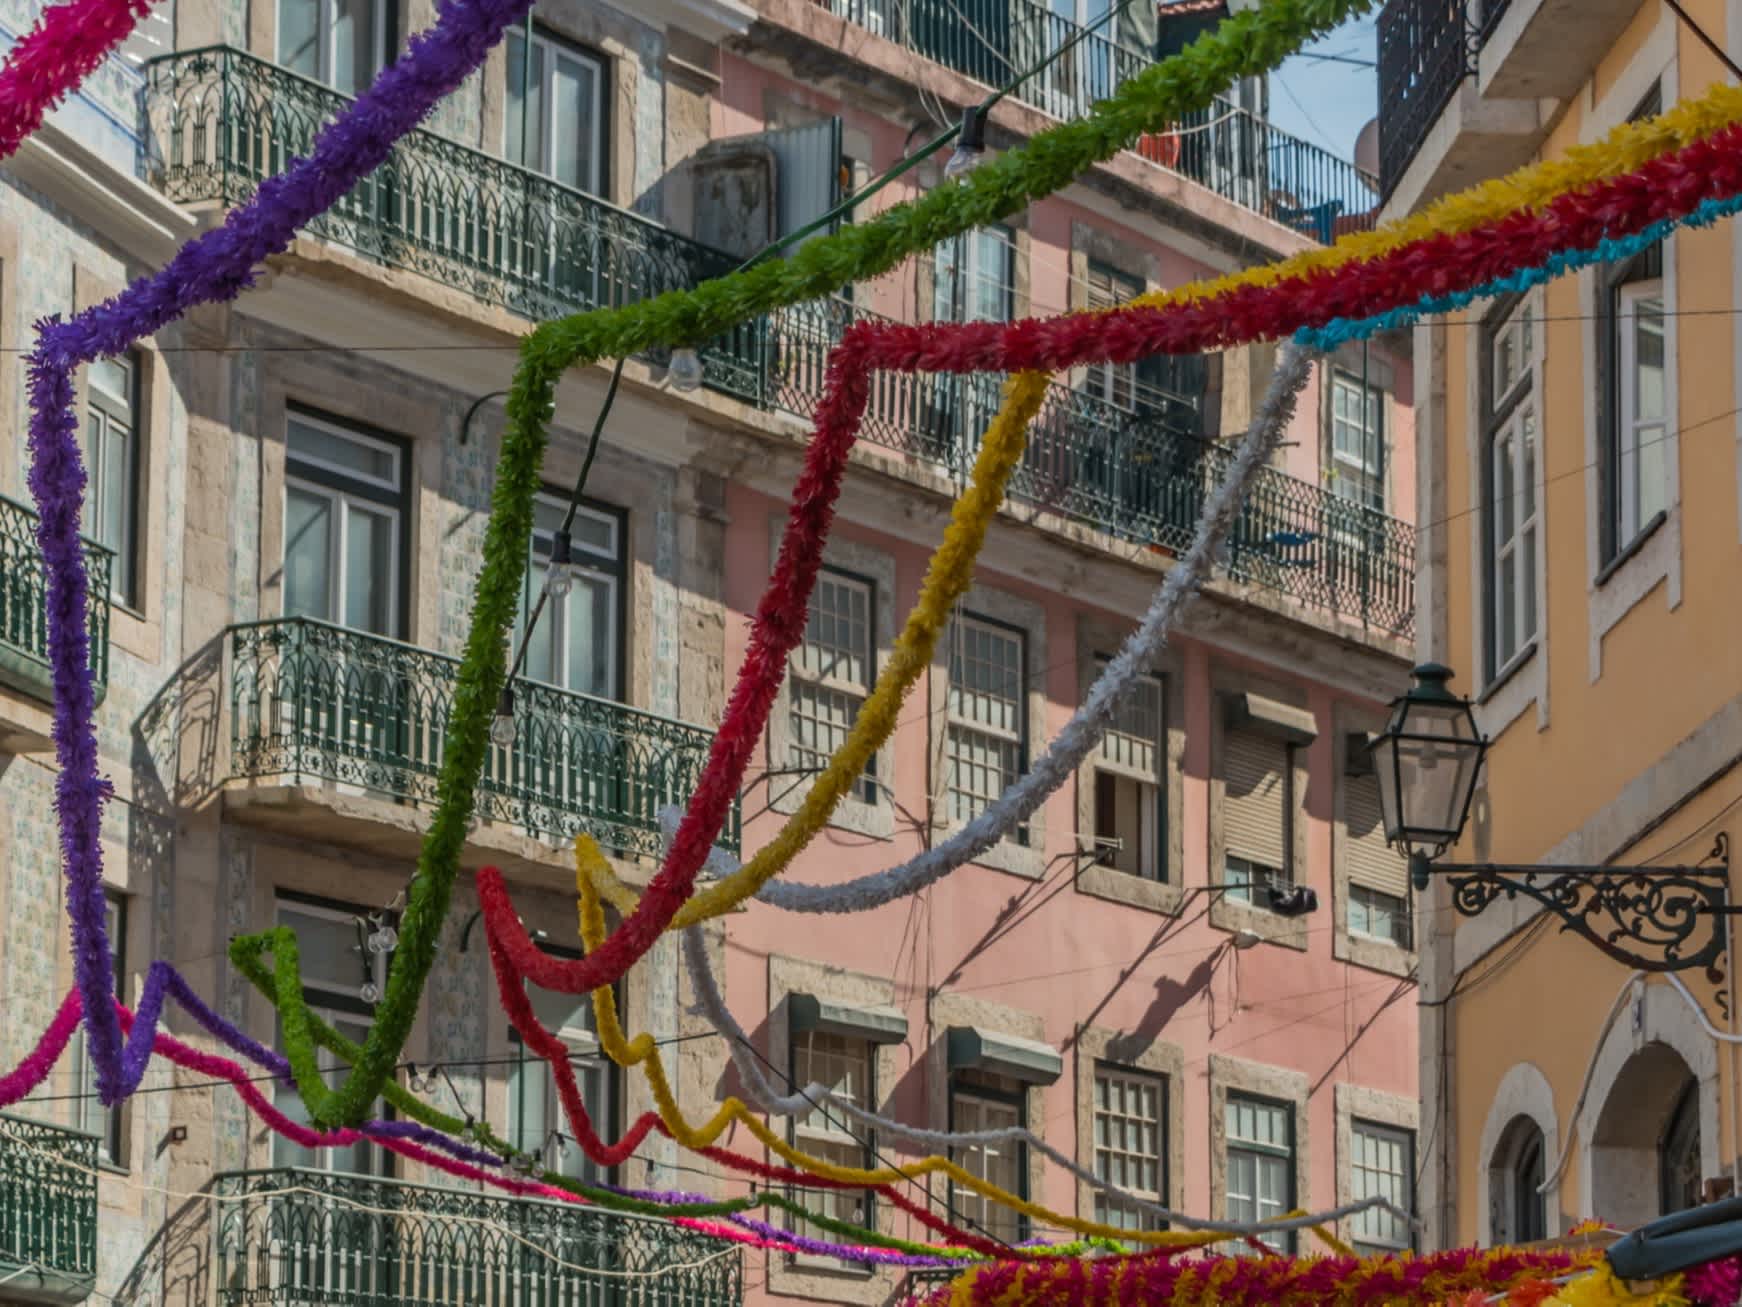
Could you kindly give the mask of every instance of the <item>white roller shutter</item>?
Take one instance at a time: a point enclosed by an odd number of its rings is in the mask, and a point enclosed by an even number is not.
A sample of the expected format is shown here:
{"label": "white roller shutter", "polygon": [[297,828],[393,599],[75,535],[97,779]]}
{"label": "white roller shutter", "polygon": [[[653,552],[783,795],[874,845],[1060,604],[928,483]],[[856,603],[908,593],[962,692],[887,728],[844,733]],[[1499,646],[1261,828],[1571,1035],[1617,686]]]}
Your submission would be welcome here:
{"label": "white roller shutter", "polygon": [[1286,871],[1290,866],[1285,852],[1288,749],[1282,741],[1250,730],[1229,730],[1225,738],[1223,821],[1227,854]]}
{"label": "white roller shutter", "polygon": [[1401,899],[1408,898],[1408,861],[1387,845],[1382,824],[1378,780],[1370,775],[1345,777],[1344,811],[1345,823],[1341,836],[1345,840],[1344,861],[1351,883]]}

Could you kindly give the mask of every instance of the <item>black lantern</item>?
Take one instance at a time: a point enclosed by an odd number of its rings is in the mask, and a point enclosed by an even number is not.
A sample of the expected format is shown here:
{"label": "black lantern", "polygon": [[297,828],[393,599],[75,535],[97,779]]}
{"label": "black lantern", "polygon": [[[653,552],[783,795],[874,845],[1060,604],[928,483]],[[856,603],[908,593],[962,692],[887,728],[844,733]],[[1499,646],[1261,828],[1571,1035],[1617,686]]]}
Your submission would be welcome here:
{"label": "black lantern", "polygon": [[1394,702],[1386,729],[1370,745],[1380,792],[1382,821],[1387,839],[1410,856],[1416,889],[1427,888],[1428,862],[1457,841],[1463,828],[1488,742],[1478,728],[1469,701],[1449,691],[1450,670],[1435,663],[1414,668],[1414,686]]}

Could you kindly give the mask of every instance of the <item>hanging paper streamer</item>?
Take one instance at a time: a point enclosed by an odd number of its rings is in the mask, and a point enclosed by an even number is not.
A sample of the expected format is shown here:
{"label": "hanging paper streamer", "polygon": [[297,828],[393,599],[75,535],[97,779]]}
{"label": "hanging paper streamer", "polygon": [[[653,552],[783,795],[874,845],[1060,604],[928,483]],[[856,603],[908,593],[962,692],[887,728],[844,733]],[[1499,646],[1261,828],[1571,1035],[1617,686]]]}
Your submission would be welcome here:
{"label": "hanging paper streamer", "polygon": [[57,104],[124,42],[152,6],[152,0],[73,0],[45,8],[34,27],[14,44],[0,69],[0,160],[11,156]]}

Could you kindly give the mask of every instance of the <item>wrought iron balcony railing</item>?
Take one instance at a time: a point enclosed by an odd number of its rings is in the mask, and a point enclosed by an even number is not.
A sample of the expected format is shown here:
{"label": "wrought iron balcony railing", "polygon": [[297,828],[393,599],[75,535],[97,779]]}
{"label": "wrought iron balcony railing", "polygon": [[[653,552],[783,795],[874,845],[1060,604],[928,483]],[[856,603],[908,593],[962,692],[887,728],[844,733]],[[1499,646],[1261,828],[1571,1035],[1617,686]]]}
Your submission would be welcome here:
{"label": "wrought iron balcony railing", "polygon": [[[1225,198],[1326,243],[1346,230],[1370,228],[1379,203],[1375,182],[1352,164],[1227,101],[1184,119],[1176,131],[1143,138],[1136,148],[1143,159],[1181,174]],[[1002,86],[1064,46],[1082,31],[1082,25],[1035,0],[814,0],[820,7],[990,87]],[[1059,119],[1076,119],[1150,64],[1149,57],[1097,29],[1013,91],[1013,96]]]}
{"label": "wrought iron balcony railing", "polygon": [[737,1307],[743,1296],[742,1254],[736,1246],[678,1229],[668,1223],[559,1203],[511,1199],[357,1175],[284,1169],[220,1175],[213,1180],[217,1300],[224,1307],[295,1304],[324,1307],[667,1307]]}
{"label": "wrought iron balcony railing", "polygon": [[23,1118],[0,1116],[0,1286],[0,1294],[9,1300],[74,1304],[87,1298],[95,1285],[97,1262],[97,1137]]}
{"label": "wrought iron balcony railing", "polygon": [[1389,197],[1463,80],[1473,72],[1476,51],[1506,6],[1498,2],[1488,5],[1489,20],[1479,32],[1473,27],[1469,0],[1390,0],[1380,14],[1377,23],[1380,157],[1380,190]]}
{"label": "wrought iron balcony railing", "polygon": [[[51,690],[46,618],[46,580],[42,557],[36,538],[37,515],[28,508],[0,495],[0,682],[33,695],[47,697]],[[91,665],[99,698],[106,686],[109,662],[110,579],[113,555],[102,546],[87,543],[87,562],[91,591],[89,629]]]}
{"label": "wrought iron balcony railing", "polygon": [[[291,618],[230,627],[231,775],[237,778],[305,777],[350,784],[418,805],[434,802],[450,715],[458,660],[415,646],[305,618]],[[584,830],[605,846],[624,852],[656,853],[660,846],[659,810],[685,802],[694,791],[713,733],[627,706],[533,682],[515,683],[516,737],[510,747],[491,746],[478,794],[478,817],[519,826],[536,836],[571,837]],[[736,805],[721,842],[737,848],[739,815]]]}
{"label": "wrought iron balcony railing", "polygon": [[[714,276],[731,264],[727,256],[540,176],[420,131],[402,140],[388,163],[315,227],[317,231],[386,264],[410,268],[535,318],[632,301]],[[1207,371],[1202,358],[1160,359],[1148,385],[1129,385],[1123,404],[1058,387],[1011,495],[1124,537],[1177,549],[1189,535],[1213,453],[1191,463],[1190,485],[1104,460],[1143,437],[1137,427],[1197,430]],[[174,199],[238,202],[312,136],[344,99],[325,87],[234,50],[216,48],[169,56],[147,65],[147,105],[156,152],[149,167],[155,183]],[[1412,607],[1413,540],[1404,524],[1333,498],[1315,486],[1272,474],[1265,484],[1280,535],[1253,543],[1242,576],[1390,630],[1407,631]],[[702,349],[708,385],[755,405],[810,416],[823,391],[827,354],[853,319],[868,315],[842,301],[821,301],[748,323]],[[878,377],[865,436],[959,471],[967,432],[982,416],[984,386],[944,378]],[[1180,158],[1256,198],[1277,193],[1251,176],[1297,175],[1252,127],[1245,144],[1222,146],[1215,132],[1179,137]],[[1360,559],[1346,541],[1366,543],[1378,556]],[[1321,205],[1313,222],[1338,221]],[[1245,171],[1227,161],[1235,155],[1253,162]],[[1078,473],[1092,478],[1080,486],[1062,479]],[[1232,131],[1238,114],[1214,129]],[[1344,529],[1352,513],[1360,529]]]}

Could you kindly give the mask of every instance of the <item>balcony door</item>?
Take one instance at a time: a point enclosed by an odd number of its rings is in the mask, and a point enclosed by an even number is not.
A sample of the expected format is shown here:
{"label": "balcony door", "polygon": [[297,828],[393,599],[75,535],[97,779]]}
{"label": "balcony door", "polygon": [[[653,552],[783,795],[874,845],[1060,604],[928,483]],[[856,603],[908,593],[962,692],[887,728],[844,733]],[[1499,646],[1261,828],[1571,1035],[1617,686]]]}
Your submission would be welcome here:
{"label": "balcony door", "polygon": [[[954,322],[1009,321],[1014,313],[1014,234],[1010,228],[995,223],[947,240],[935,249],[933,263],[934,320]],[[974,444],[999,406],[1002,376],[978,373],[964,376],[939,373],[929,384],[929,403],[922,415],[917,452],[964,475],[975,454]]]}
{"label": "balcony door", "polygon": [[1067,120],[1084,116],[1096,101],[1107,98],[1115,88],[1115,30],[1105,20],[1112,0],[1050,0],[1050,4],[1025,6],[1026,21],[1037,26],[1017,65],[1026,68],[1054,55],[1082,29],[1098,24],[1093,32],[1040,71],[1031,94],[1050,115]]}
{"label": "balcony door", "polygon": [[284,519],[283,610],[286,618],[306,618],[330,625],[288,624],[279,649],[275,689],[279,703],[278,724],[290,752],[321,751],[326,766],[291,768],[353,779],[363,786],[397,792],[403,779],[395,774],[412,762],[407,751],[435,748],[431,729],[413,730],[406,713],[413,697],[409,663],[397,646],[370,637],[398,638],[403,634],[404,534],[407,512],[406,452],[399,444],[293,409],[287,419]]}
{"label": "balcony door", "polygon": [[277,60],[280,65],[345,95],[355,96],[368,87],[389,59],[397,38],[397,14],[394,0],[278,0]]}

